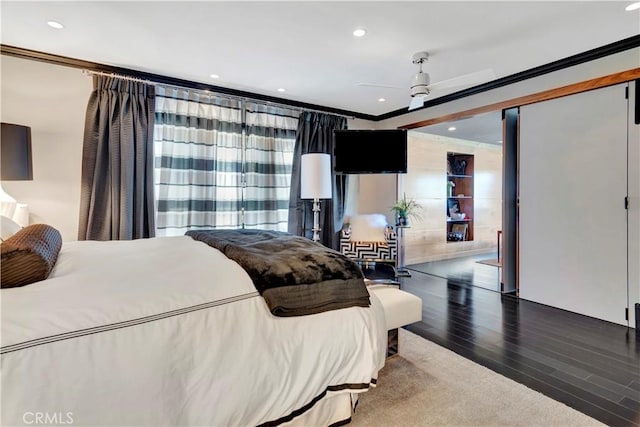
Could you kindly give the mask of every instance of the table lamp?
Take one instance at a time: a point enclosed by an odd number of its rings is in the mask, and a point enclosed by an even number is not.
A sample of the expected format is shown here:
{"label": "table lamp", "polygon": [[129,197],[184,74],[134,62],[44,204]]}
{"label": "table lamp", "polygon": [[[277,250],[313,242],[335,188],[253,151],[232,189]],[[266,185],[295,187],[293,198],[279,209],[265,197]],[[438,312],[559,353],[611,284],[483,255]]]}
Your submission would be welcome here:
{"label": "table lamp", "polygon": [[332,197],[332,182],[331,159],[330,154],[318,153],[310,153],[301,155],[301,199],[313,199],[313,214],[314,220],[312,241],[320,241],[319,233],[320,229],[319,224],[320,199],[328,199]]}
{"label": "table lamp", "polygon": [[31,136],[30,127],[15,124],[5,123],[1,123],[0,134],[0,215],[13,218],[17,204],[16,200],[4,191],[1,184],[2,181],[27,180],[33,180],[32,163]]}

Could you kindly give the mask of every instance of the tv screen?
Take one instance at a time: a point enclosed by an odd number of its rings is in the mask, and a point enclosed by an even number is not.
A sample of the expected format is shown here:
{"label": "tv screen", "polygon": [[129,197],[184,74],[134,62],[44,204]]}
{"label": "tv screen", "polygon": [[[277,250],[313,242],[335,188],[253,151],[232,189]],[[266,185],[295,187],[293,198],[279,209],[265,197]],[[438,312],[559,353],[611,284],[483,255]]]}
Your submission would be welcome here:
{"label": "tv screen", "polygon": [[335,162],[334,169],[336,173],[343,174],[390,173],[407,173],[407,130],[393,129],[391,130],[334,130],[335,142]]}

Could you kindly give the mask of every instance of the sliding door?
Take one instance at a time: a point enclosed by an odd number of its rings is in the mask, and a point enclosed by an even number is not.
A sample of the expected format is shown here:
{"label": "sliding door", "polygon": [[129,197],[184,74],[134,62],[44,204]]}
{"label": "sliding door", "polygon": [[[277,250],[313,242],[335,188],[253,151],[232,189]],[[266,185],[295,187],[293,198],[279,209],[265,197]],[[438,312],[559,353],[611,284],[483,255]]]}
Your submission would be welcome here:
{"label": "sliding door", "polygon": [[627,192],[627,180],[628,102],[626,94],[627,83],[521,107],[520,113],[519,164],[519,297],[533,301],[617,323],[626,325],[625,311],[628,301],[627,211],[625,207]]}

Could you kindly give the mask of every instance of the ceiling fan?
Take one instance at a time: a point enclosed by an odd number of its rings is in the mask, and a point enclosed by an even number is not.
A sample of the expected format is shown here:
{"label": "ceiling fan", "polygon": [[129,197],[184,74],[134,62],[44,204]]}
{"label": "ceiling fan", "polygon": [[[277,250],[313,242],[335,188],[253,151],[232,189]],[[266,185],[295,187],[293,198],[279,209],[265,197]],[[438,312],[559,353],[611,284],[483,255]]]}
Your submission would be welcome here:
{"label": "ceiling fan", "polygon": [[[491,69],[486,69],[445,80],[434,83],[431,83],[429,74],[423,71],[422,66],[428,60],[429,56],[428,52],[418,52],[413,55],[412,62],[419,66],[419,71],[413,77],[411,82],[410,91],[412,99],[408,109],[411,110],[422,107],[426,99],[432,91],[439,90],[485,82],[496,78],[494,71]],[[379,87],[398,89],[404,89],[399,87],[370,83],[359,83],[358,86]]]}

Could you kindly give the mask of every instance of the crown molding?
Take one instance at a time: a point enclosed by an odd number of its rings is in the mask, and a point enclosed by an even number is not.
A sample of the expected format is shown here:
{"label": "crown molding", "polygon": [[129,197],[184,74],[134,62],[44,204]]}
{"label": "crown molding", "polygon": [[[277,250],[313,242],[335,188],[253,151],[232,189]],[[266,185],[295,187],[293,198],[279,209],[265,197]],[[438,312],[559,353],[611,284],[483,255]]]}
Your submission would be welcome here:
{"label": "crown molding", "polygon": [[[502,87],[573,66],[598,59],[640,46],[640,34],[603,46],[562,59],[482,84],[434,99],[425,102],[423,107],[415,109],[410,111],[411,113],[442,104]],[[400,116],[409,113],[407,107],[376,116],[376,121],[379,121]]]}
{"label": "crown molding", "polygon": [[376,116],[368,114],[313,104],[282,98],[206,84],[199,82],[171,77],[127,68],[117,67],[89,61],[12,46],[0,44],[0,54],[58,65],[93,71],[122,75],[167,85],[202,90],[243,98],[270,103],[274,103],[306,110],[322,112],[372,121],[376,121]]}
{"label": "crown molding", "polygon": [[[259,101],[275,103],[303,109],[324,112],[376,122],[404,115],[409,113],[407,107],[378,115],[374,115],[352,111],[339,109],[282,98],[233,89],[131,69],[112,66],[53,54],[0,44],[0,54],[93,71],[104,72],[129,76],[162,84],[210,91]],[[640,35],[637,35],[546,64],[450,94],[427,101],[421,108],[411,110],[411,113],[456,100],[512,84],[611,55],[640,46]]]}

